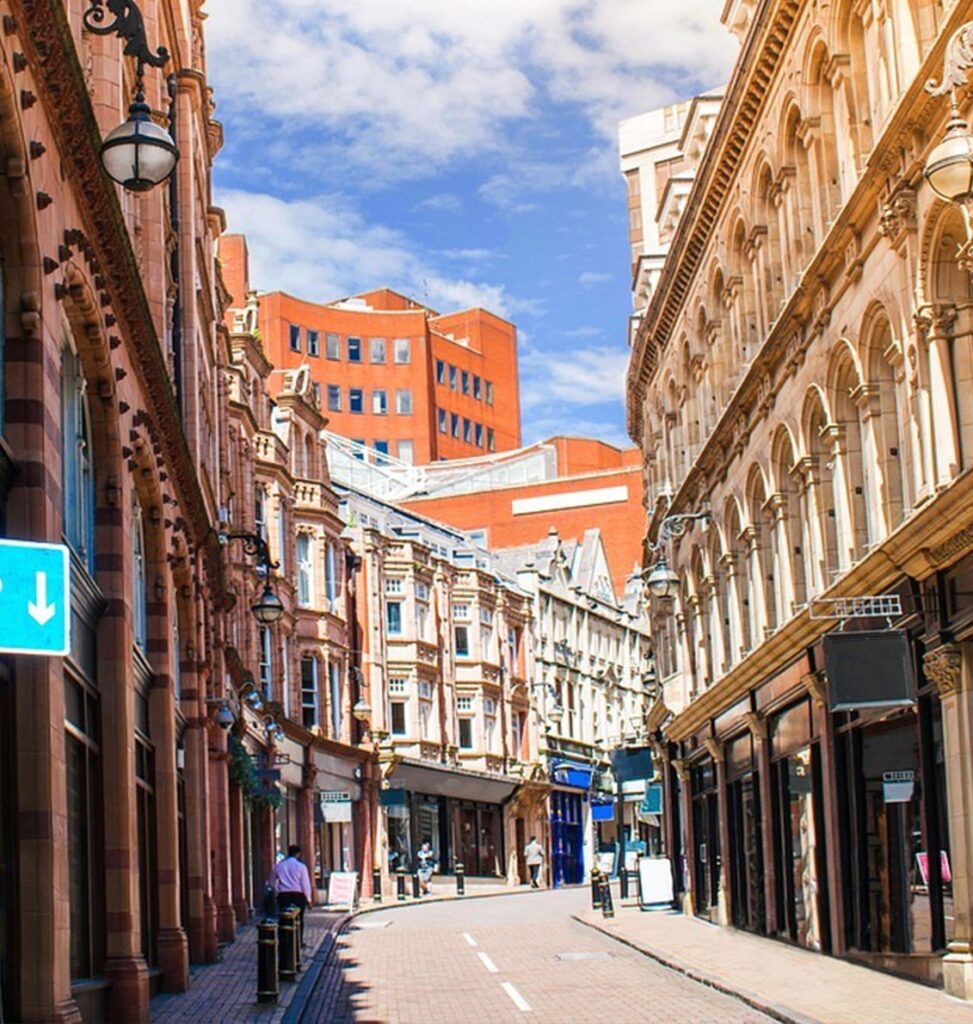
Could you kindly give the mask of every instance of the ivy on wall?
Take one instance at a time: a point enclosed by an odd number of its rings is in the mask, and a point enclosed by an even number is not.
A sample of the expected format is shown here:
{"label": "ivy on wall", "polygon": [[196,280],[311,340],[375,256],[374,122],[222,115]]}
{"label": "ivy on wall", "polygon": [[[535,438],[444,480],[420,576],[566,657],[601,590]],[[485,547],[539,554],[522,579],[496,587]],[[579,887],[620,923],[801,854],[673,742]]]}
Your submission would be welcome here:
{"label": "ivy on wall", "polygon": [[255,804],[276,809],[280,807],[283,799],[277,785],[266,787],[256,773],[254,762],[243,743],[233,734],[229,739],[230,766],[229,770],[230,780],[240,788],[244,798]]}

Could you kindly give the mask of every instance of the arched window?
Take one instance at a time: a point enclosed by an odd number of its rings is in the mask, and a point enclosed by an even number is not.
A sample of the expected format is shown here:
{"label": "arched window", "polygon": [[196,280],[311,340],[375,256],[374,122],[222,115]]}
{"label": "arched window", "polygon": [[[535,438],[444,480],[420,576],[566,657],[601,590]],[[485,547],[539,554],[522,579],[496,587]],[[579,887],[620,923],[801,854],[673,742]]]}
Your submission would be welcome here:
{"label": "arched window", "polygon": [[824,408],[817,393],[809,398],[806,411],[805,430],[809,454],[805,480],[807,509],[806,517],[815,560],[815,576],[821,589],[829,587],[841,570],[838,552],[838,538],[832,462],[830,450],[825,445],[824,434],[827,423]]}
{"label": "arched window", "polygon": [[147,570],[143,512],[136,490],[132,491],[132,520],[131,537],[133,561],[132,588],[133,632],[133,642],[144,653],[147,649]]}
{"label": "arched window", "polygon": [[67,343],[62,351],[61,396],[62,416],[62,467],[63,531],[65,538],[89,573],[94,575],[94,538],[95,486],[92,453],[90,420],[85,384],[78,357]]}
{"label": "arched window", "polygon": [[776,548],[779,560],[777,572],[779,597],[780,619],[783,623],[793,615],[794,606],[807,602],[807,588],[805,560],[808,554],[802,531],[803,516],[800,498],[793,473],[797,461],[791,436],[785,428],[780,428],[774,439],[772,450],[772,468],[777,496],[775,527],[777,538]]}
{"label": "arched window", "polygon": [[303,606],[310,606],[313,602],[313,561],[311,553],[312,539],[308,533],[301,533],[297,535],[296,546],[296,551],[298,582],[298,603]]}
{"label": "arched window", "polygon": [[867,389],[862,388],[858,374],[849,356],[844,356],[837,365],[834,378],[833,412],[834,424],[829,425],[831,456],[836,491],[835,495],[840,547],[839,560],[843,568],[862,557],[870,545],[880,538],[874,521],[876,497],[874,458],[865,457],[865,433],[862,420],[863,408],[869,401]]}

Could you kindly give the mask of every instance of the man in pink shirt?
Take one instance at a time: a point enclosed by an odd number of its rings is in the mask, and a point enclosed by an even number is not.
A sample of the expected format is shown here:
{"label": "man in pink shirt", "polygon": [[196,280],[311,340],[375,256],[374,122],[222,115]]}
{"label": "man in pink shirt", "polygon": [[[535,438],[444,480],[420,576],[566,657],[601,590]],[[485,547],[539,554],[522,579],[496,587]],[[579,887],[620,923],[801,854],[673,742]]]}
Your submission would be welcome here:
{"label": "man in pink shirt", "polygon": [[291,845],[288,849],[288,856],[277,863],[273,869],[268,883],[277,895],[278,913],[288,908],[297,907],[300,911],[301,928],[303,932],[304,914],[307,907],[313,904],[313,895],[310,876],[307,866],[299,858],[301,850],[298,845]]}

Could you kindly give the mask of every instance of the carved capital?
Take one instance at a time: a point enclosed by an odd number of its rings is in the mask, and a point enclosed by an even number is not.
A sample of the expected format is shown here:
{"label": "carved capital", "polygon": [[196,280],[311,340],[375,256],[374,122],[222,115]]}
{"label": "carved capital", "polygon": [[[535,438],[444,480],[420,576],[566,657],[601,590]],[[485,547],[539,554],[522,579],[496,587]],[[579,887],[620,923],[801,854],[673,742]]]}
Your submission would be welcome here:
{"label": "carved capital", "polygon": [[809,672],[802,676],[801,681],[807,690],[813,701],[820,706],[826,706],[827,702],[827,687],[825,681],[820,673]]}
{"label": "carved capital", "polygon": [[723,745],[716,738],[708,737],[703,740],[703,745],[715,763],[719,764],[723,764],[724,760],[724,754]]}
{"label": "carved capital", "polygon": [[755,712],[748,712],[745,717],[746,724],[752,735],[757,740],[764,741],[768,738],[769,730],[769,720],[765,717]]}
{"label": "carved capital", "polygon": [[689,769],[684,759],[681,758],[671,759],[670,763],[681,783],[687,783],[689,776]]}
{"label": "carved capital", "polygon": [[962,653],[960,648],[953,644],[946,644],[924,655],[923,662],[924,673],[928,679],[934,682],[943,698],[947,697],[959,691],[961,685],[962,671]]}

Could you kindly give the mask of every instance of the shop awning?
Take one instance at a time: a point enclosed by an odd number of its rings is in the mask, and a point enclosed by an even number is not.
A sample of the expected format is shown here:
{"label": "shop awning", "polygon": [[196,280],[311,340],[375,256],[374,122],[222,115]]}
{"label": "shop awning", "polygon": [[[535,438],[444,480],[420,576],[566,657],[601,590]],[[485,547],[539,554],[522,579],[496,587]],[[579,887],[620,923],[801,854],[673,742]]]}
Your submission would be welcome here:
{"label": "shop awning", "polygon": [[551,779],[556,784],[586,790],[590,789],[591,784],[594,773],[594,767],[575,762],[563,760],[554,760],[551,766]]}
{"label": "shop awning", "polygon": [[481,773],[404,761],[398,764],[390,778],[392,787],[435,796],[444,796],[456,799],[493,803],[500,803],[510,796],[519,784],[519,780],[503,776],[492,776]]}
{"label": "shop awning", "polygon": [[361,798],[361,784],[356,775],[360,768],[360,761],[350,758],[343,758],[312,747],[316,773],[314,785],[318,792],[347,792],[353,802]]}

